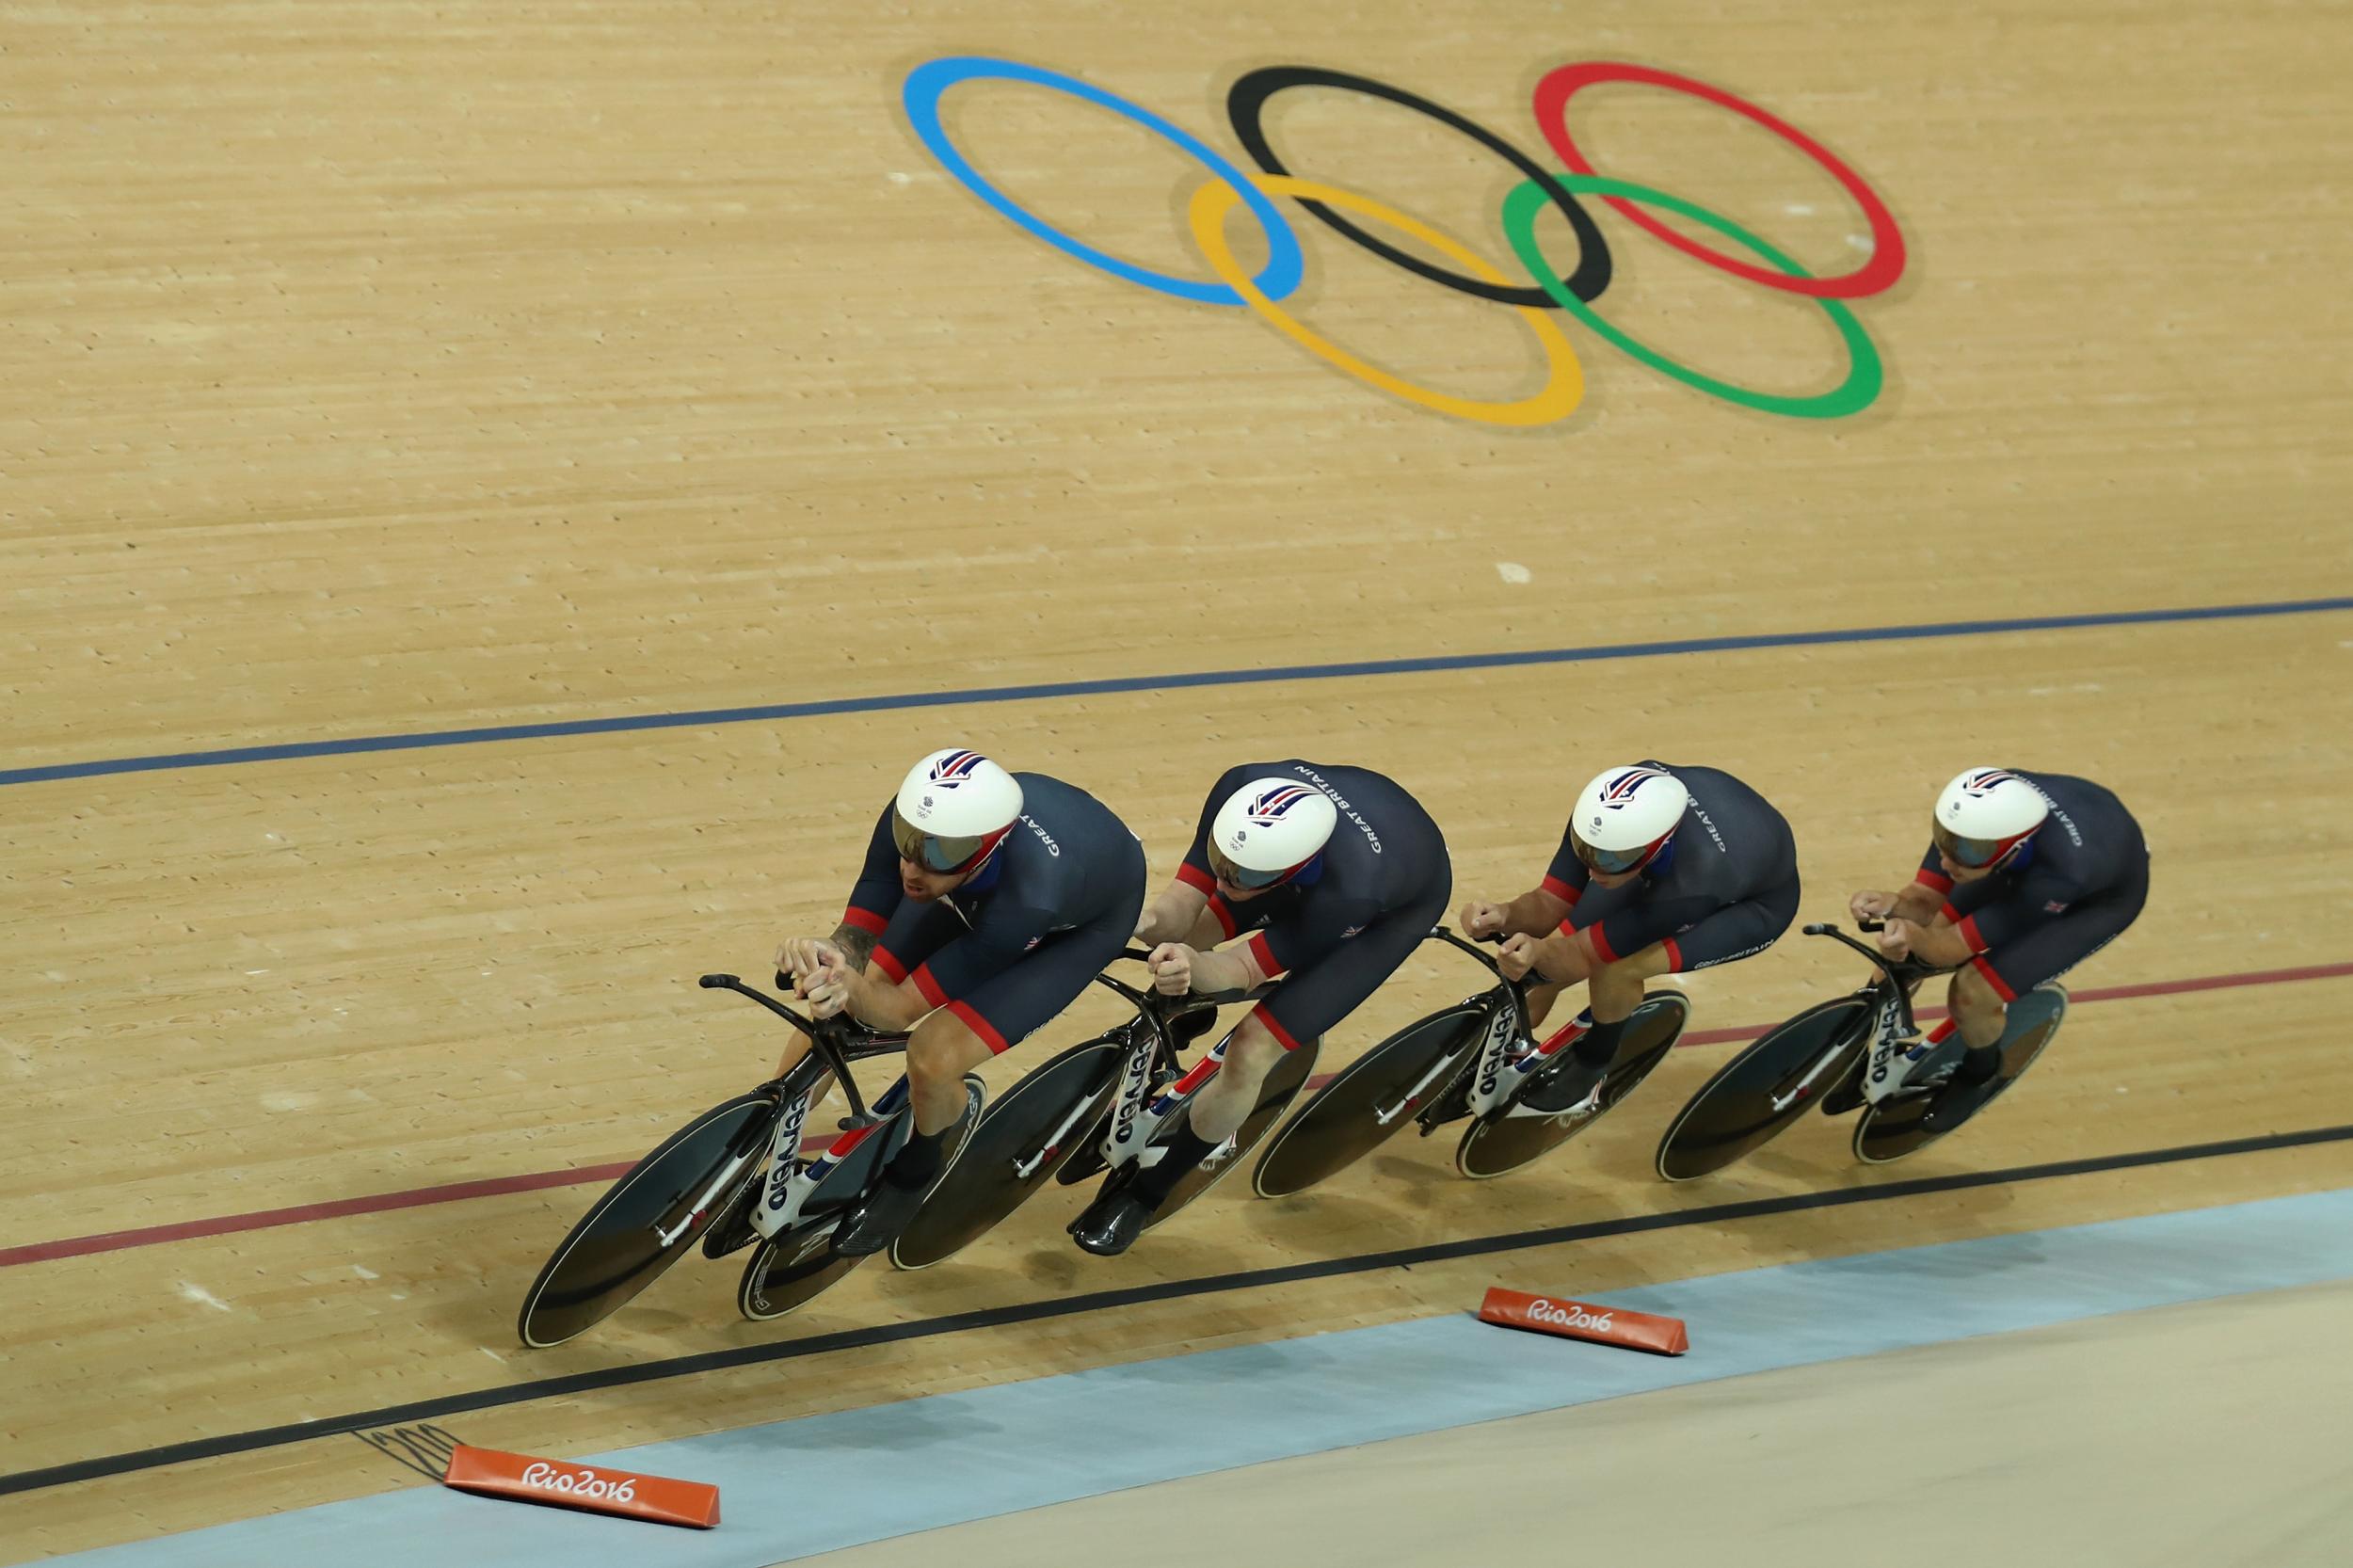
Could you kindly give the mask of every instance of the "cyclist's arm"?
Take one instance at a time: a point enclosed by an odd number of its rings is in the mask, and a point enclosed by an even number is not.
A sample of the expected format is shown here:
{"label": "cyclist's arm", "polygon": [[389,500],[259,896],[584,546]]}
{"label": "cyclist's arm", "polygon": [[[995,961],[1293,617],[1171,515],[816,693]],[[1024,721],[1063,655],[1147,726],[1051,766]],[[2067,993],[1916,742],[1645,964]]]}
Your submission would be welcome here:
{"label": "cyclist's arm", "polygon": [[1927,961],[1943,965],[1957,965],[2009,941],[2063,914],[2087,895],[2083,887],[2072,877],[2054,868],[2033,867],[2012,884],[1988,877],[1958,888],[1943,906],[1947,920],[1914,940],[1913,951]]}
{"label": "cyclist's arm", "polygon": [[976,924],[930,954],[894,986],[879,964],[862,983],[856,999],[872,1011],[859,1011],[859,1017],[874,1027],[896,1031],[909,1028],[936,1009],[951,1009],[970,1028],[978,1017],[969,1007],[968,998],[1017,965],[1053,934],[1055,916],[1050,909],[1030,907],[1001,896],[990,902]]}
{"label": "cyclist's arm", "polygon": [[906,1032],[934,1010],[935,1004],[923,997],[911,979],[894,984],[877,968],[865,968],[855,974],[850,982],[850,995],[845,1010],[866,1026],[883,1032]]}
{"label": "cyclist's arm", "polygon": [[1935,925],[1910,924],[1904,928],[1911,955],[1923,963],[1938,968],[1953,968],[1967,962],[1977,951],[1962,934],[1961,928],[1941,920]]}
{"label": "cyclist's arm", "polygon": [[[1549,936],[1565,922],[1586,890],[1592,873],[1576,856],[1572,838],[1566,832],[1541,884],[1496,908],[1500,922],[1492,933],[1500,937],[1523,936],[1543,939]],[[1484,922],[1466,912],[1464,917],[1466,929],[1484,935]]]}
{"label": "cyclist's arm", "polygon": [[1268,977],[1258,964],[1254,949],[1257,943],[1244,943],[1223,951],[1196,952],[1191,966],[1191,991],[1205,995],[1221,995],[1252,991],[1267,983]]}
{"label": "cyclist's arm", "polygon": [[1932,841],[1925,853],[1913,881],[1894,894],[1874,890],[1858,892],[1850,902],[1851,910],[1860,918],[1881,909],[1881,919],[1899,919],[1923,927],[1954,923],[1956,918],[1947,911],[1948,901],[1956,895],[1956,884],[1943,870],[1938,850]]}
{"label": "cyclist's arm", "polygon": [[860,970],[904,896],[898,873],[898,855],[890,834],[891,808],[887,806],[873,827],[864,857],[833,941],[853,958],[852,968]]}
{"label": "cyclist's arm", "polygon": [[1182,941],[1194,946],[1208,946],[1224,939],[1223,927],[1208,915],[1209,891],[1180,877],[1145,909],[1136,927],[1136,941],[1147,947],[1169,941]]}
{"label": "cyclist's arm", "polygon": [[1558,929],[1573,908],[1575,903],[1545,886],[1523,893],[1505,905],[1501,935],[1525,935],[1542,936]]}
{"label": "cyclist's arm", "polygon": [[1576,854],[1573,832],[1564,828],[1561,840],[1540,885],[1513,901],[1510,907],[1512,917],[1504,928],[1506,935],[1520,934],[1542,937],[1549,936],[1569,922],[1573,911],[1590,890],[1592,872]]}
{"label": "cyclist's arm", "polygon": [[829,940],[844,953],[850,972],[856,973],[866,969],[873,949],[878,945],[880,933],[846,921],[836,929]]}
{"label": "cyclist's arm", "polygon": [[1892,915],[1923,926],[1950,924],[1949,918],[1945,915],[1945,893],[1915,881],[1897,892]]}

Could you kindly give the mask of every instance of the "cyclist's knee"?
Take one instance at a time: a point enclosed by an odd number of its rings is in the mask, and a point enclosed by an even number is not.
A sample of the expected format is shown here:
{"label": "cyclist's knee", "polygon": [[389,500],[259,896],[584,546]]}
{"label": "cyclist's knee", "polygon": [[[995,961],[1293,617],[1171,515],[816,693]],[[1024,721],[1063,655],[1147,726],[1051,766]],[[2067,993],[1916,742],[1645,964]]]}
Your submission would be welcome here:
{"label": "cyclist's knee", "polygon": [[2006,1005],[1999,994],[1974,965],[1954,972],[1948,992],[1948,1001],[1955,1015],[1965,1016],[1997,1016],[2004,1012]]}
{"label": "cyclist's knee", "polygon": [[1654,959],[1657,949],[1647,949],[1595,968],[1588,979],[1588,996],[1596,999],[1608,999],[1627,1006],[1640,1000],[1647,978],[1666,972],[1663,959]]}
{"label": "cyclist's knee", "polygon": [[955,1077],[986,1060],[992,1051],[960,1018],[943,1010],[925,1020],[910,1036],[904,1056],[910,1077],[929,1081]]}
{"label": "cyclist's knee", "polygon": [[1225,1071],[1239,1079],[1254,1082],[1264,1077],[1286,1053],[1288,1048],[1254,1013],[1235,1030],[1226,1051]]}

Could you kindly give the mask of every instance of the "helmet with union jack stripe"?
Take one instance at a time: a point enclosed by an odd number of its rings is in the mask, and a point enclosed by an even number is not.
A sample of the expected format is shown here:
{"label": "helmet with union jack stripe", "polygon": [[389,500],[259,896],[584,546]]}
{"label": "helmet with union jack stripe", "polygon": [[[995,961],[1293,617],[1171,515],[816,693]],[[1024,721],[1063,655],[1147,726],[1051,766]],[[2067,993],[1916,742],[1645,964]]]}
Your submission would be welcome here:
{"label": "helmet with union jack stripe", "polygon": [[1324,792],[1294,779],[1271,776],[1253,780],[1230,794],[1216,812],[1206,847],[1212,873],[1231,887],[1253,889],[1273,887],[1295,874],[1324,849],[1337,822],[1337,807]]}
{"label": "helmet with union jack stripe", "polygon": [[1973,768],[1959,774],[1941,792],[1934,810],[1933,834],[1938,851],[1956,865],[1972,869],[1993,869],[2014,856],[2043,824],[2050,808],[2046,797],[2026,779],[2001,769]]}
{"label": "helmet with union jack stripe", "polygon": [[932,872],[951,874],[972,870],[1003,840],[1021,813],[1024,794],[1017,781],[996,762],[968,748],[951,747],[928,755],[908,773],[896,798],[892,824],[893,840],[902,857]]}
{"label": "helmet with union jack stripe", "polygon": [[1657,766],[1639,765],[1608,769],[1591,781],[1580,793],[1570,820],[1572,844],[1578,858],[1593,871],[1606,874],[1624,874],[1641,871],[1666,846],[1681,824],[1691,796],[1679,778]]}

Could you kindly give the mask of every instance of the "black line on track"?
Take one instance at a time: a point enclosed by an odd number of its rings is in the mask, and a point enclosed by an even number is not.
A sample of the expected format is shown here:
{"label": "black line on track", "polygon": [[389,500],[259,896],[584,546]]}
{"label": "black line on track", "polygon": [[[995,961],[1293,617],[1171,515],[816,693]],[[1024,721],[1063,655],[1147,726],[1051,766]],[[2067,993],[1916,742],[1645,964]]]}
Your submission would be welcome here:
{"label": "black line on track", "polygon": [[2348,1125],[1696,1208],[1348,1256],[988,1309],[619,1367],[422,1400],[309,1421],[200,1439],[0,1476],[0,1496],[309,1441],[315,1438],[734,1368],[1159,1302],[1591,1240],[1963,1190],[2353,1141],[2353,1125]]}

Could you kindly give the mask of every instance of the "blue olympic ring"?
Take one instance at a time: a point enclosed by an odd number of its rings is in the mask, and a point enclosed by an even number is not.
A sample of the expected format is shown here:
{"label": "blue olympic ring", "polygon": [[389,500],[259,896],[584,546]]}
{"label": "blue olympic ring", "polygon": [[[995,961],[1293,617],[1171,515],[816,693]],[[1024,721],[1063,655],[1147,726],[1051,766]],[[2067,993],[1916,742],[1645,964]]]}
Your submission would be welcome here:
{"label": "blue olympic ring", "polygon": [[982,177],[953,146],[939,121],[939,101],[948,88],[966,80],[997,79],[1024,82],[1064,92],[1109,109],[1153,131],[1186,152],[1236,191],[1267,234],[1271,257],[1253,283],[1269,300],[1281,300],[1296,291],[1304,277],[1304,255],[1296,235],[1284,216],[1250,177],[1197,137],[1151,111],[1070,75],[1010,61],[981,56],[951,56],[930,61],[911,72],[904,84],[904,103],[915,132],[940,164],[960,183],[1012,221],[1056,248],[1123,280],[1187,300],[1240,307],[1246,302],[1228,283],[1186,279],[1140,267],[1074,239],[1023,210]]}

